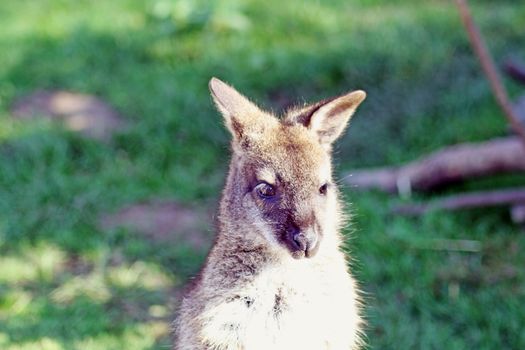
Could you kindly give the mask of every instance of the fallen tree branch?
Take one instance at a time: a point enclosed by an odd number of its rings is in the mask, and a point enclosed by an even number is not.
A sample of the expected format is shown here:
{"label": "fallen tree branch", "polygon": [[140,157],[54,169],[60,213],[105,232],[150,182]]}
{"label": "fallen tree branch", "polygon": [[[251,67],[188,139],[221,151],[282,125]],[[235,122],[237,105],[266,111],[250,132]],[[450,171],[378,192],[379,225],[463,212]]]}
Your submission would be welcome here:
{"label": "fallen tree branch", "polygon": [[520,137],[525,146],[525,129],[514,112],[505,89],[498,74],[491,56],[484,42],[481,37],[479,30],[474,22],[467,4],[467,0],[456,0],[456,3],[459,9],[462,21],[468,33],[470,41],[475,53],[479,59],[484,72],[490,83],[493,92],[499,105],[502,109],[512,128]]}
{"label": "fallen tree branch", "polygon": [[356,170],[344,177],[344,183],[358,189],[377,189],[392,193],[409,194],[412,190],[427,191],[441,186],[470,178],[509,172],[525,172],[525,149],[517,137],[508,137],[479,143],[469,143],[448,147],[400,167],[389,167],[373,169]]}
{"label": "fallen tree branch", "polygon": [[398,206],[393,209],[394,213],[405,215],[421,215],[428,212],[438,210],[455,210],[467,208],[485,207],[489,206],[510,205],[525,203],[525,187],[518,188],[481,192],[476,192],[451,196],[433,201],[429,203],[415,204],[411,204]]}

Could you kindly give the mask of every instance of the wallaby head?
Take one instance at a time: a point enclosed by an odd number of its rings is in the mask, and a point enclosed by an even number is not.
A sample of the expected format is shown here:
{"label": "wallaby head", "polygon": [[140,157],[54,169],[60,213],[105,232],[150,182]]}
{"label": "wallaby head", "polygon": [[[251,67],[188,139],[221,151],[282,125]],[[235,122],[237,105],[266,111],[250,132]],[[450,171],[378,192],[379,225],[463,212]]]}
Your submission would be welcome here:
{"label": "wallaby head", "polygon": [[331,145],[341,134],[358,105],[366,98],[364,91],[356,91],[311,105],[289,111],[280,119],[260,109],[232,87],[213,77],[210,82],[210,88],[215,104],[224,117],[226,126],[231,133],[233,154],[226,186],[223,194],[219,224],[225,226],[222,232],[240,236],[235,238],[257,242],[262,242],[273,251],[289,255],[297,259],[313,257],[329,234],[335,233],[338,222],[337,191],[331,176]]}

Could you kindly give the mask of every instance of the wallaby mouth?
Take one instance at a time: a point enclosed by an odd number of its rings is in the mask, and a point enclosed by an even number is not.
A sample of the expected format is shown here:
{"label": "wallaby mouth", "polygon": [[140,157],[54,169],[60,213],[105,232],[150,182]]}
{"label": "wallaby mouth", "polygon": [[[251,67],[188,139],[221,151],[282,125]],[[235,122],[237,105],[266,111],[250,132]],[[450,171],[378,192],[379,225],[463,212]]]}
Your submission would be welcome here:
{"label": "wallaby mouth", "polygon": [[288,230],[286,237],[286,243],[287,247],[290,251],[293,258],[298,259],[307,258],[311,258],[315,256],[318,250],[319,246],[319,241],[318,234],[312,230],[308,230],[302,231],[298,229]]}

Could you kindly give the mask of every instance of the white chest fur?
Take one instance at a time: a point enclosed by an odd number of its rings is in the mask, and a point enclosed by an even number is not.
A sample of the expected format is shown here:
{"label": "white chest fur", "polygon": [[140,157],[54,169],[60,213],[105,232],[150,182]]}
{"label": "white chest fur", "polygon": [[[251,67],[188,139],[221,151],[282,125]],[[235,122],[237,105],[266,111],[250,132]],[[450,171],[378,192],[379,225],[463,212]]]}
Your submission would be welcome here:
{"label": "white chest fur", "polygon": [[217,350],[301,349],[305,350],[342,349],[347,350],[352,348],[355,342],[359,319],[357,312],[353,282],[347,273],[344,264],[317,264],[309,260],[291,260],[287,263],[269,268],[261,273],[250,283],[225,295],[223,300],[209,307],[203,315],[201,321],[203,325],[201,336]]}

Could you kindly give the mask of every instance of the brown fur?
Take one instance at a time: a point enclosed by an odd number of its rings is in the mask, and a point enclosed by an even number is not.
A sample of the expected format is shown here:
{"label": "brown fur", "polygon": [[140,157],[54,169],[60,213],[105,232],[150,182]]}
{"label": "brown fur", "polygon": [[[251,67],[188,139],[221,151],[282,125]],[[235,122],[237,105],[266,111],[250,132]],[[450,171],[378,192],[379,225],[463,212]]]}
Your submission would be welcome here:
{"label": "brown fur", "polygon": [[189,350],[326,349],[358,349],[362,321],[360,316],[355,283],[347,269],[347,262],[340,248],[341,238],[339,231],[343,223],[342,213],[335,184],[331,180],[331,144],[343,131],[350,117],[365,97],[364,91],[357,91],[289,112],[281,120],[261,110],[231,87],[214,78],[209,82],[213,98],[233,136],[232,145],[233,153],[228,176],[221,200],[217,237],[199,277],[183,299],[176,322],[176,350]]}

